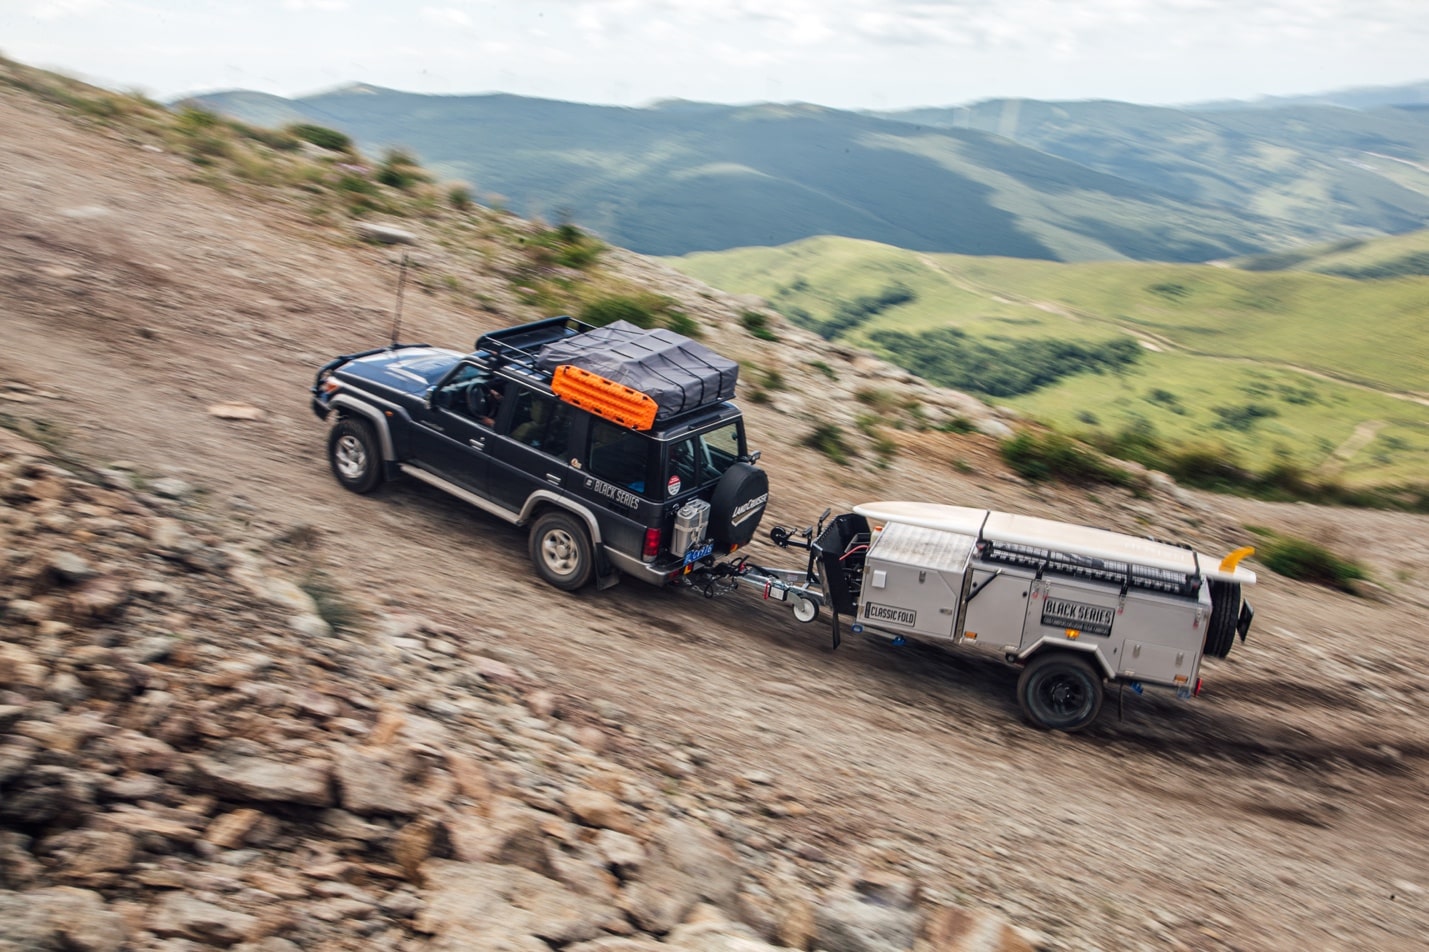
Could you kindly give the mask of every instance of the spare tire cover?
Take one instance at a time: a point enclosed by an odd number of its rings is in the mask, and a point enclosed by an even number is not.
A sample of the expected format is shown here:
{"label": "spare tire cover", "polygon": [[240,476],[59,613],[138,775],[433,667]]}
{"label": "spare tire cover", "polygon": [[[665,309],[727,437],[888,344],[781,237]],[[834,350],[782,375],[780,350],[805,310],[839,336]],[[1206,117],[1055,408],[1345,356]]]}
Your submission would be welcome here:
{"label": "spare tire cover", "polygon": [[710,533],[718,548],[728,551],[731,547],[748,545],[754,535],[768,502],[768,478],[765,471],[749,463],[736,462],[724,473],[711,498]]}

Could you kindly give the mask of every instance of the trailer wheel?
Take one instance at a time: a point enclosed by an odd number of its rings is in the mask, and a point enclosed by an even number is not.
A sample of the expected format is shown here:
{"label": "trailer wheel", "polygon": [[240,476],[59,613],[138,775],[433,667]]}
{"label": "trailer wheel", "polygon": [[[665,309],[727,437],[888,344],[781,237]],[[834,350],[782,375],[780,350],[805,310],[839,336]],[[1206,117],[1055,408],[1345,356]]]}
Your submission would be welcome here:
{"label": "trailer wheel", "polygon": [[1038,728],[1070,732],[1079,731],[1093,722],[1100,712],[1104,695],[1102,678],[1086,659],[1064,650],[1038,655],[1024,669],[1018,683],[1018,699],[1024,713]]}
{"label": "trailer wheel", "polygon": [[799,597],[793,603],[793,615],[797,621],[805,623],[811,622],[817,618],[819,613],[819,604],[812,599]]}
{"label": "trailer wheel", "polygon": [[1241,586],[1237,583],[1212,578],[1209,582],[1209,591],[1212,607],[1204,644],[1204,654],[1218,658],[1226,658],[1235,642],[1241,602]]}
{"label": "trailer wheel", "polygon": [[328,441],[329,460],[333,474],[340,484],[351,491],[361,494],[370,493],[381,484],[383,477],[383,464],[378,442],[371,426],[364,421],[344,416],[332,428]]}
{"label": "trailer wheel", "polygon": [[529,553],[538,574],[549,584],[564,591],[575,591],[587,584],[593,575],[594,561],[592,545],[585,528],[575,517],[564,511],[554,510],[541,515],[533,524],[529,538]]}

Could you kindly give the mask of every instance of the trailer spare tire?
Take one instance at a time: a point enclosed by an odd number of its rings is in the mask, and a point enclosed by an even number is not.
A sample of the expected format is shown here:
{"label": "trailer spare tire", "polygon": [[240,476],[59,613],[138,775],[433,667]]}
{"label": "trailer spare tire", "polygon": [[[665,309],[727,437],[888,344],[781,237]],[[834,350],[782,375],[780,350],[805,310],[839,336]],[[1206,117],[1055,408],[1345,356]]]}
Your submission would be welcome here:
{"label": "trailer spare tire", "polygon": [[1241,602],[1241,584],[1224,580],[1210,579],[1208,584],[1212,607],[1204,644],[1204,653],[1210,657],[1225,658],[1229,654],[1236,638]]}
{"label": "trailer spare tire", "polygon": [[736,461],[722,476],[711,498],[710,533],[718,548],[727,551],[733,547],[747,545],[753,538],[768,502],[769,486],[766,472],[750,463]]}

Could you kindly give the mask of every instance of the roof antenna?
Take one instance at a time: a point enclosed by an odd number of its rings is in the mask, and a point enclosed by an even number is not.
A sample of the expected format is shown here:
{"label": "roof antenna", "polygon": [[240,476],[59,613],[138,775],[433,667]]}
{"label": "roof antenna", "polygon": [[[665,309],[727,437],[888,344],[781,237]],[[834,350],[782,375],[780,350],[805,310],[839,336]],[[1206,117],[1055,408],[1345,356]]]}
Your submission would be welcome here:
{"label": "roof antenna", "polygon": [[392,328],[390,347],[395,349],[398,345],[403,301],[403,294],[408,268],[408,255],[404,252],[401,262],[401,267],[396,298],[396,304]]}

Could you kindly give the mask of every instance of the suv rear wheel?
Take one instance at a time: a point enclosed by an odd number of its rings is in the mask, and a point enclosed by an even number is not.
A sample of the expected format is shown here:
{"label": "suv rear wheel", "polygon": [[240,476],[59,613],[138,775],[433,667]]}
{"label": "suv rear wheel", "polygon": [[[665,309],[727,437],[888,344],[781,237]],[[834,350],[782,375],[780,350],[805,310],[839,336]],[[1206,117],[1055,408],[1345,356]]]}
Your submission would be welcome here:
{"label": "suv rear wheel", "polygon": [[589,535],[584,525],[575,517],[563,511],[553,510],[539,516],[532,526],[529,539],[529,553],[538,574],[547,582],[557,588],[567,591],[575,591],[588,583],[593,575],[594,557]]}
{"label": "suv rear wheel", "polygon": [[370,425],[361,420],[345,417],[338,421],[329,434],[328,447],[330,464],[335,477],[346,488],[357,493],[368,493],[374,490],[381,484],[383,475],[381,454],[376,437]]}

